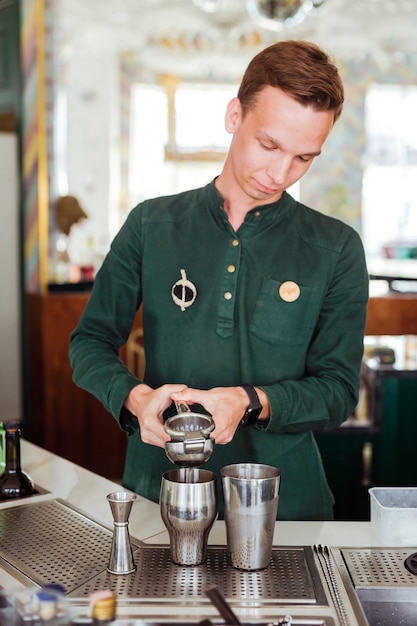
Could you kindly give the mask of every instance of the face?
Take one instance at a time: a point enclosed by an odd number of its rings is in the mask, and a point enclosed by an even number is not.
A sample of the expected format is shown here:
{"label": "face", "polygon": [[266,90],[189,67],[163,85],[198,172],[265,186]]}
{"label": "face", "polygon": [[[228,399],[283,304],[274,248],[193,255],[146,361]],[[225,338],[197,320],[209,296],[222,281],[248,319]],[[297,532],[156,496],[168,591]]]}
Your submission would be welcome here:
{"label": "face", "polygon": [[254,105],[243,118],[240,102],[236,97],[229,103],[226,114],[226,130],[233,135],[227,161],[227,170],[232,179],[228,181],[243,194],[246,199],[258,205],[271,203],[279,199],[284,191],[296,182],[307,172],[315,157],[320,154],[322,146],[332,127],[334,120],[333,111],[316,112],[310,107],[303,106],[278,88],[266,86],[259,92]]}

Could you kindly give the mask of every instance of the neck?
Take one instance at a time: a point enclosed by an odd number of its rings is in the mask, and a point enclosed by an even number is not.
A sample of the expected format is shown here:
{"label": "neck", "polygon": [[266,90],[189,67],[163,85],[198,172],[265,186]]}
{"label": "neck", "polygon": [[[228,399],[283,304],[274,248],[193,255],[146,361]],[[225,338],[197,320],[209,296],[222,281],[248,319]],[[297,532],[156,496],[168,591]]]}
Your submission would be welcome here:
{"label": "neck", "polygon": [[247,213],[250,209],[246,211],[239,210],[239,207],[233,207],[233,204],[227,203],[225,202],[224,208],[228,218],[229,222],[233,228],[236,233],[244,221]]}
{"label": "neck", "polygon": [[216,178],[215,183],[216,188],[224,200],[224,208],[230,223],[236,232],[244,221],[247,213],[251,210],[257,207],[275,202],[282,196],[282,192],[275,195],[275,197],[258,197],[252,196],[245,192],[241,185],[237,182],[230,168],[227,159],[220,175]]}
{"label": "neck", "polygon": [[224,209],[228,217],[230,223],[236,232],[244,221],[247,213],[259,203],[257,203],[245,194],[242,191],[238,185],[230,184],[222,174],[216,180],[215,184],[218,191],[223,198],[224,202]]}

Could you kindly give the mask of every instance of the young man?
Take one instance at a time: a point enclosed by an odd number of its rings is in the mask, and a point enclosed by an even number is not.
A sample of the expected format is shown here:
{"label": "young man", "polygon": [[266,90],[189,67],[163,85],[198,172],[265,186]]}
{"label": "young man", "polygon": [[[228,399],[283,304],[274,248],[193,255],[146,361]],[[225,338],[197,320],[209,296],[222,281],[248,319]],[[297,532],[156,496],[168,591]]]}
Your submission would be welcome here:
{"label": "young man", "polygon": [[[132,211],[115,239],[99,273],[83,316],[72,336],[70,354],[76,383],[96,395],[130,435],[123,482],[124,486],[158,502],[161,474],[173,467],[165,455],[164,444],[169,438],[163,428],[163,420],[173,412],[173,399],[195,403],[213,416],[215,449],[205,468],[218,472],[223,465],[238,462],[258,462],[277,466],[282,472],[278,518],[283,519],[331,519],[333,502],[312,431],[338,426],[349,416],[357,402],[368,289],[368,279],[362,244],[356,231],[297,202],[285,191],[306,173],[343,109],[343,87],[338,71],[327,55],[315,45],[301,41],[284,41],[273,45],[257,55],[248,66],[237,96],[227,106],[225,124],[233,139],[221,174],[204,188],[143,202]],[[118,360],[118,350],[128,337],[137,309],[142,304],[146,365],[145,381],[140,381]]]}

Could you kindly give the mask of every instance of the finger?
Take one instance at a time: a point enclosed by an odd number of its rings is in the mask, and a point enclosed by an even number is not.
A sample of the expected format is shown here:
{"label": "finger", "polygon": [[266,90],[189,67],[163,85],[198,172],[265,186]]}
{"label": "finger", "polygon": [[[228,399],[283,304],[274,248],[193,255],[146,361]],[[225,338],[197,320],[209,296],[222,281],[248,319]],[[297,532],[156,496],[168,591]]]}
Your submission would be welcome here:
{"label": "finger", "polygon": [[235,433],[235,429],[229,426],[223,425],[225,424],[217,423],[214,430],[212,431],[211,435],[215,442],[221,445],[227,444],[232,440]]}
{"label": "finger", "polygon": [[208,391],[205,391],[191,388],[187,388],[181,392],[176,392],[171,395],[173,401],[180,401],[185,402],[188,404],[199,404],[205,407],[209,410],[210,408],[210,395]]}
{"label": "finger", "polygon": [[141,429],[141,438],[144,443],[152,445],[159,447],[164,447],[166,442],[170,439],[168,435],[162,430],[162,434],[148,429],[144,429],[143,432]]}

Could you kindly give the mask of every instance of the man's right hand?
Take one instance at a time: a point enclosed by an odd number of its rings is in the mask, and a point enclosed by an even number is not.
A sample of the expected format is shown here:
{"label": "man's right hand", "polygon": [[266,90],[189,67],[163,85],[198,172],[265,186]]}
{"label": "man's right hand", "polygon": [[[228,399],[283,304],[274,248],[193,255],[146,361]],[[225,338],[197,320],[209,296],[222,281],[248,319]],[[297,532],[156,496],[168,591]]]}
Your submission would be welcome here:
{"label": "man's right hand", "polygon": [[139,384],[132,389],[126,398],[124,405],[132,414],[136,416],[140,429],[140,435],[143,442],[160,447],[164,447],[165,443],[171,439],[165,431],[163,427],[163,413],[172,404],[172,394],[184,392],[188,386],[181,384],[166,384],[154,390],[146,384]]}

